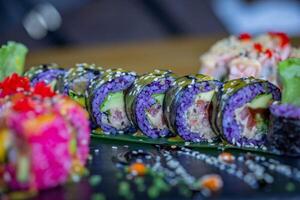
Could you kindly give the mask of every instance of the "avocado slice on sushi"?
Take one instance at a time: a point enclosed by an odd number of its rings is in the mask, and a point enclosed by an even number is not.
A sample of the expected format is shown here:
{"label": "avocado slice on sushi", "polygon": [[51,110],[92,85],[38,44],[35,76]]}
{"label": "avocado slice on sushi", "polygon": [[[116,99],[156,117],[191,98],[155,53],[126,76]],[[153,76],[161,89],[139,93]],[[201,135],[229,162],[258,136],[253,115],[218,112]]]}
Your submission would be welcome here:
{"label": "avocado slice on sushi", "polygon": [[93,125],[99,128],[106,134],[121,134],[132,133],[136,132],[136,127],[131,124],[126,113],[125,108],[125,93],[127,89],[131,86],[136,78],[136,73],[119,69],[112,69],[104,72],[101,78],[95,79],[92,80],[87,92],[86,98],[87,108],[89,112]]}

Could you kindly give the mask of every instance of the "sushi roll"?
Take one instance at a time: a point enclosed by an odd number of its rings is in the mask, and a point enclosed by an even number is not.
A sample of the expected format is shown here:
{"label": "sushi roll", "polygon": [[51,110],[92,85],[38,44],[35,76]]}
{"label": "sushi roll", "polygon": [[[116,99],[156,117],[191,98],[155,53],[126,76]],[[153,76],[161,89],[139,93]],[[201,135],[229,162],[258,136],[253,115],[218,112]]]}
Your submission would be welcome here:
{"label": "sushi roll", "polygon": [[85,109],[82,108],[79,104],[67,97],[58,96],[51,99],[51,105],[54,110],[62,116],[67,123],[70,130],[72,134],[71,147],[71,151],[73,162],[74,170],[79,169],[75,173],[83,171],[84,166],[89,154],[90,132],[90,127],[88,114]]}
{"label": "sushi roll", "polygon": [[11,100],[7,101],[7,105],[3,107],[3,112],[1,112],[1,136],[8,140],[4,146],[2,164],[4,171],[3,180],[7,189],[18,190],[26,190],[30,189],[37,190],[54,187],[66,182],[68,180],[71,167],[71,155],[69,145],[71,137],[71,133],[66,123],[60,115],[52,110],[50,110],[45,106],[44,101],[35,96],[27,95],[21,98],[15,98],[15,94],[11,94]]}
{"label": "sushi roll", "polygon": [[82,107],[65,96],[58,95],[44,82],[39,82],[30,87],[30,83],[28,77],[21,77],[14,73],[13,75],[4,79],[0,84],[0,100],[1,104],[0,121],[0,168],[4,170],[1,172],[0,185],[4,184],[3,188],[15,190],[37,190],[51,188],[57,186],[66,182],[75,175],[77,180],[84,168],[85,162],[88,156],[89,134],[89,124],[87,114]]}
{"label": "sushi roll", "polygon": [[255,42],[258,43],[262,44],[264,46],[269,49],[271,49],[275,52],[278,53],[280,60],[284,60],[291,56],[290,55],[292,50],[292,48],[289,37],[286,33],[280,32],[268,32],[267,34],[263,34],[255,38]]}
{"label": "sushi roll", "polygon": [[251,47],[252,41],[252,35],[245,33],[237,37],[233,36],[228,37],[216,42],[207,52],[200,56],[201,67],[199,72],[213,77],[219,80],[228,80],[228,63],[232,60],[236,58],[241,54],[248,52]]}
{"label": "sushi roll", "polygon": [[293,50],[288,37],[285,33],[277,32],[271,32],[254,37],[249,34],[245,33],[238,36],[231,36],[220,41],[219,41],[210,48],[208,52],[204,53],[200,58],[201,66],[200,73],[209,75],[219,80],[227,81],[228,80],[252,76],[256,78],[267,80],[272,83],[277,85],[277,66],[280,61],[288,58],[289,57],[296,57],[297,52]]}
{"label": "sushi roll", "polygon": [[170,87],[175,80],[174,74],[169,71],[164,71],[156,70],[152,73],[146,74],[138,78],[127,92],[125,98],[127,115],[131,123],[138,127],[145,135],[152,138],[163,137],[169,135],[169,130],[165,121],[163,117],[163,102],[166,92]]}
{"label": "sushi roll", "polygon": [[71,155],[69,149],[69,143],[71,135],[66,123],[64,121],[62,117],[54,113],[48,113],[38,114],[30,111],[13,113],[6,117],[8,128],[12,137],[12,142],[7,153],[7,162],[5,165],[5,173],[4,180],[10,189],[16,190],[25,189],[37,189],[35,190],[45,189],[57,186],[67,181],[69,176],[69,172],[71,168]]}
{"label": "sushi roll", "polygon": [[213,95],[218,92],[222,84],[220,81],[215,80],[208,76],[198,74],[194,76],[185,76],[177,79],[171,87],[167,92],[164,101],[163,112],[168,126],[171,131],[181,136],[184,140],[188,141],[197,142],[210,142],[215,141],[218,137],[213,131],[210,124],[209,119],[209,109]]}
{"label": "sushi roll", "polygon": [[125,103],[124,99],[125,91],[132,85],[136,78],[136,72],[131,72],[125,71],[121,69],[114,69],[112,70],[107,70],[103,75],[101,79],[94,79],[91,84],[88,90],[87,100],[87,108],[90,114],[90,116],[94,125],[101,129],[104,133],[109,134],[113,134],[132,133],[136,131],[136,129],[129,121],[126,114],[125,109]]}
{"label": "sushi roll", "polygon": [[278,101],[270,106],[271,117],[270,118],[270,132],[268,136],[268,144],[270,148],[280,154],[292,156],[300,156],[300,107],[288,104],[280,104]]}
{"label": "sushi roll", "polygon": [[279,88],[267,81],[256,79],[252,77],[248,78],[242,78],[225,82],[221,90],[223,92],[215,94],[212,100],[212,115],[211,121],[213,129],[218,134],[226,141],[231,144],[239,146],[248,146],[252,147],[257,146],[261,146],[265,144],[269,126],[269,115],[268,106],[274,101],[280,100],[281,94]]}
{"label": "sushi roll", "polygon": [[63,84],[64,90],[63,88],[63,93],[67,95],[84,107],[86,107],[86,97],[85,99],[86,94],[85,94],[92,79],[96,78],[100,78],[103,72],[102,68],[101,67],[97,67],[94,65],[89,65],[85,63],[81,64],[76,64],[76,66],[75,67],[68,70],[65,75]]}
{"label": "sushi roll", "polygon": [[54,90],[62,92],[62,87],[60,87],[58,83],[59,83],[64,76],[66,72],[66,70],[61,68],[56,64],[44,64],[39,66],[31,67],[27,72],[26,71],[24,75],[30,79],[31,83],[33,86],[37,83],[42,81],[46,83],[48,85],[49,83]]}
{"label": "sushi roll", "polygon": [[5,172],[4,166],[5,168],[5,164],[7,161],[7,153],[8,147],[9,147],[11,142],[10,135],[7,129],[4,125],[4,120],[0,115],[0,193],[2,193],[5,187],[5,184],[3,179],[4,175],[4,170]]}
{"label": "sushi roll", "polygon": [[269,135],[268,136],[268,144],[271,149],[276,151],[281,154],[293,156],[300,156],[300,87],[299,89],[300,81],[300,59],[295,58],[291,59],[288,59],[279,63],[279,70],[278,70],[280,82],[282,83],[282,101],[274,102],[270,107],[270,111],[271,115],[270,122],[271,126]]}

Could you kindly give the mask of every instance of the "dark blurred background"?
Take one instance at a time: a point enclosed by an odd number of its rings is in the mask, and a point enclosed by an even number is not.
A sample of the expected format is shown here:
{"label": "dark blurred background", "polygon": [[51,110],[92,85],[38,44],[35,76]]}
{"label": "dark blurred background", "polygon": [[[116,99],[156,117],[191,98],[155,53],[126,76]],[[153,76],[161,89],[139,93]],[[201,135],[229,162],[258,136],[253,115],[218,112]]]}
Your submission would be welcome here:
{"label": "dark blurred background", "polygon": [[14,40],[25,43],[29,48],[34,49],[71,45],[88,45],[150,40],[154,40],[165,39],[171,37],[181,37],[185,36],[192,37],[213,35],[237,34],[242,32],[259,33],[267,31],[283,31],[288,33],[293,36],[300,36],[300,0],[294,0],[182,0],[0,0],[0,42],[4,43],[8,40]]}

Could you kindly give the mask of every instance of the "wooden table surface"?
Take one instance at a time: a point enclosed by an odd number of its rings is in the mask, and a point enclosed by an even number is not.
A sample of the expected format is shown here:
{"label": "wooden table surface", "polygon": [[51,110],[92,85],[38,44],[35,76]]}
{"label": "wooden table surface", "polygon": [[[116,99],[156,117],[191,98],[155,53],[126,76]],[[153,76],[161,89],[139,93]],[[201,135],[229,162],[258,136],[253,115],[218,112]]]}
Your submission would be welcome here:
{"label": "wooden table surface", "polygon": [[108,68],[115,67],[121,67],[125,69],[135,70],[139,73],[144,73],[157,68],[170,69],[177,73],[182,74],[196,73],[199,67],[199,55],[207,50],[215,41],[221,37],[213,37],[208,38],[179,38],[160,41],[152,41],[124,44],[119,44],[104,46],[94,46],[72,47],[56,49],[44,50],[45,51],[30,52],[27,59],[27,67],[38,64],[54,62],[64,66],[71,66],[75,63],[85,62],[90,63],[94,63]]}
{"label": "wooden table surface", "polygon": [[[120,67],[127,69],[136,71],[139,73],[144,73],[156,69],[170,69],[179,74],[183,75],[197,72],[200,66],[199,61],[199,56],[206,51],[218,40],[225,36],[215,36],[213,37],[185,38],[176,38],[159,41],[152,41],[133,43],[128,43],[100,46],[102,45],[88,46],[78,46],[45,50],[42,51],[30,52],[28,56],[26,65],[27,67],[40,64],[55,62],[65,67],[69,67],[75,64],[84,62],[89,63],[93,63],[107,68]],[[300,38],[292,39],[293,45],[298,46],[300,45]]]}

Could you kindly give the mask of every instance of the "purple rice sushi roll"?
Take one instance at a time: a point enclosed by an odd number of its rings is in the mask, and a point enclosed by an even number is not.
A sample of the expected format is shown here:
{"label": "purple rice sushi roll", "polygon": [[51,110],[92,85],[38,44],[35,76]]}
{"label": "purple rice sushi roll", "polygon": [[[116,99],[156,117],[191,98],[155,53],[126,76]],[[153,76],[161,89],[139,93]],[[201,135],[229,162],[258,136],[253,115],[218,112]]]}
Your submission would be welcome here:
{"label": "purple rice sushi roll", "polygon": [[136,128],[132,125],[127,117],[125,110],[125,105],[124,94],[127,89],[132,85],[136,78],[136,72],[131,72],[125,71],[121,69],[117,69],[113,70],[107,70],[100,79],[93,79],[91,85],[89,86],[87,98],[87,107],[91,118],[94,124],[99,128],[106,134],[115,134],[132,133],[136,132]]}
{"label": "purple rice sushi roll", "polygon": [[214,95],[212,102],[212,116],[211,121],[213,129],[217,133],[226,141],[231,144],[239,146],[255,147],[259,147],[266,144],[266,138],[269,128],[269,113],[268,106],[274,101],[280,100],[281,96],[280,90],[276,86],[269,82],[251,77],[247,78],[244,78],[227,81],[223,85],[221,92]]}
{"label": "purple rice sushi roll", "polygon": [[139,128],[145,135],[152,138],[163,137],[169,135],[169,130],[165,121],[163,117],[163,102],[165,94],[175,80],[174,74],[169,71],[164,71],[156,70],[152,73],[143,75],[137,79],[127,92],[125,97],[126,107],[126,112],[128,117],[132,124]]}
{"label": "purple rice sushi roll", "polygon": [[209,109],[213,95],[218,92],[222,84],[220,81],[214,80],[211,77],[200,74],[193,76],[191,75],[178,78],[167,92],[164,101],[164,115],[168,126],[171,131],[181,136],[184,140],[188,141],[197,142],[212,142],[218,140],[218,135],[214,133],[211,127],[209,117]]}
{"label": "purple rice sushi roll", "polygon": [[61,68],[56,64],[44,64],[38,66],[32,67],[23,75],[27,76],[30,79],[31,83],[33,86],[37,83],[43,81],[47,84],[50,84],[53,89],[61,92],[62,88],[62,87],[59,86],[59,83],[64,76],[66,72],[66,70],[62,68]]}
{"label": "purple rice sushi roll", "polygon": [[280,104],[279,102],[275,102],[270,106],[270,110],[271,114],[270,121],[271,126],[269,135],[268,136],[268,144],[271,149],[281,154],[292,156],[300,156],[300,107],[295,106],[290,104]]}
{"label": "purple rice sushi roll", "polygon": [[270,121],[271,125],[270,132],[268,136],[268,140],[269,148],[281,154],[292,156],[300,156],[300,86],[300,58],[291,58],[283,61],[279,63],[278,70],[279,80],[282,85],[282,98],[281,102],[274,102],[270,107],[271,116]]}
{"label": "purple rice sushi roll", "polygon": [[100,67],[95,66],[94,64],[91,65],[84,63],[80,64],[76,64],[74,68],[69,69],[65,75],[63,82],[63,93],[67,95],[84,107],[86,107],[86,92],[90,84],[92,79],[102,78],[101,77],[103,73],[103,69]]}

